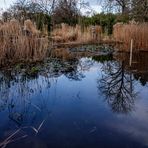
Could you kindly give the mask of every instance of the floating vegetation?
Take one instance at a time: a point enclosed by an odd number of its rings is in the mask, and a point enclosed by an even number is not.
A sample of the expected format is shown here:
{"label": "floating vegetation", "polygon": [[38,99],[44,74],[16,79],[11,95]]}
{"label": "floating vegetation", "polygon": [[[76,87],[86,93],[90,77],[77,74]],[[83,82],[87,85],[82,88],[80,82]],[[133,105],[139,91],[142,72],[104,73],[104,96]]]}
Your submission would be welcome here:
{"label": "floating vegetation", "polygon": [[107,55],[94,56],[92,59],[98,62],[104,63],[105,62],[114,60],[113,59],[113,55],[111,54]]}

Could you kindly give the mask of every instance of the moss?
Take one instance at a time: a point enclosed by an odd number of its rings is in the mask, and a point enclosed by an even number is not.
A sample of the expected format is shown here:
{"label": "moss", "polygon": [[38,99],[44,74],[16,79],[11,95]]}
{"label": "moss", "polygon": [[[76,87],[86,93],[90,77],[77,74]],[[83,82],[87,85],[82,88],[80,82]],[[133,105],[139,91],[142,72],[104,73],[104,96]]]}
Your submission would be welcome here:
{"label": "moss", "polygon": [[31,69],[27,69],[25,73],[27,74],[25,75],[28,75],[30,77],[36,77],[40,70],[38,67],[32,67]]}
{"label": "moss", "polygon": [[31,73],[38,73],[39,72],[39,68],[37,67],[32,67],[31,69]]}
{"label": "moss", "polygon": [[19,70],[23,68],[23,63],[20,63],[16,65],[15,68],[17,70]]}

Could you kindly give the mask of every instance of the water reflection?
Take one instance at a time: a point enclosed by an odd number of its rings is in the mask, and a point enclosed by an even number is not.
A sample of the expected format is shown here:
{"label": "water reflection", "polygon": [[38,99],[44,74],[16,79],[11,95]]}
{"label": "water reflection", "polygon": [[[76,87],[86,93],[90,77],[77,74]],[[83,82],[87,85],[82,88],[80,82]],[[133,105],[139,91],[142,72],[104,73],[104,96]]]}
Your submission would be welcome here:
{"label": "water reflection", "polygon": [[[33,113],[33,117],[29,117],[32,115],[29,114],[30,110],[35,109],[36,112],[44,112],[45,109],[48,99],[45,97],[47,100],[44,100],[44,95],[42,98],[42,102],[38,102],[38,103],[31,98],[35,95],[38,96],[44,92],[46,90],[44,89],[49,90],[51,86],[51,81],[53,85],[57,85],[56,84],[57,79],[63,75],[69,79],[70,80],[77,81],[81,81],[85,76],[82,72],[89,70],[92,65],[94,62],[90,59],[81,60],[77,61],[62,61],[58,59],[54,59],[54,60],[49,62],[46,70],[33,77],[32,74],[30,77],[27,73],[26,75],[22,74],[17,74],[12,71],[5,71],[0,73],[1,78],[0,79],[0,97],[1,95],[0,102],[0,112],[1,112],[8,109],[9,117],[10,119],[19,125],[21,125],[27,120],[31,118],[35,118],[36,113]],[[42,107],[42,105],[43,100],[44,101],[44,105]]]}
{"label": "water reflection", "polygon": [[[84,71],[88,71],[93,65],[95,61],[102,63],[102,69],[103,73],[101,79],[99,78],[97,82],[99,91],[101,91],[105,96],[106,100],[111,107],[114,112],[121,113],[127,113],[131,112],[134,108],[134,104],[137,93],[134,88],[135,83],[135,79],[140,81],[142,85],[145,85],[148,80],[147,75],[148,70],[145,62],[148,57],[141,55],[144,57],[139,59],[140,56],[134,55],[134,63],[132,67],[129,67],[129,54],[118,54],[114,56],[111,54],[108,55],[94,56],[92,59],[88,58],[77,59],[69,61],[65,61],[57,59],[50,60],[43,71],[37,75],[29,77],[29,75],[19,74],[14,73],[16,72],[10,71],[0,72],[0,92],[1,96],[0,103],[0,111],[5,111],[8,107],[9,114],[9,118],[18,124],[21,125],[26,117],[27,111],[30,106],[34,108],[38,111],[42,111],[40,107],[32,102],[32,95],[38,93],[42,94],[45,89],[49,89],[51,86],[51,82],[55,77],[55,84],[57,78],[63,75],[70,80],[76,81],[80,81],[85,78]],[[137,70],[135,72],[135,62]],[[21,98],[18,100],[14,99],[16,98]]]}
{"label": "water reflection", "polygon": [[133,56],[132,65],[133,66],[129,67],[129,54],[127,53],[123,53],[117,54],[114,56],[116,60],[120,61],[124,61],[125,67],[126,70],[131,72],[134,76],[135,79],[140,81],[141,85],[145,86],[147,84],[148,80],[148,64],[147,62],[148,58],[148,54],[144,52],[139,52],[141,53],[135,53]]}
{"label": "water reflection", "polygon": [[98,88],[105,96],[106,100],[111,107],[114,112],[121,113],[128,113],[134,110],[134,104],[136,96],[138,92],[134,89],[135,84],[135,80],[138,80],[142,83],[140,84],[144,86],[147,84],[148,80],[147,78],[148,74],[148,68],[147,63],[148,55],[144,53],[140,53],[136,54],[133,55],[133,60],[131,68],[129,65],[129,54],[127,53],[119,53],[114,55],[114,57],[111,55],[95,57],[93,59],[96,61],[103,63],[102,70],[103,70],[103,74],[102,78],[98,80]]}
{"label": "water reflection", "polygon": [[134,90],[134,79],[132,78],[132,74],[127,74],[126,70],[125,72],[125,67],[124,62],[118,63],[120,62],[113,61],[115,62],[109,62],[104,65],[103,68],[105,72],[105,76],[104,74],[101,79],[98,80],[99,87],[99,91],[100,89],[104,95],[105,93],[106,100],[111,107],[114,112],[123,113],[128,113],[134,109],[134,98],[136,97],[136,93]]}
{"label": "water reflection", "polygon": [[[52,112],[52,108],[49,107],[56,101],[56,94],[57,96],[56,90],[58,78],[64,76],[69,80],[76,81],[80,81],[85,78],[84,71],[88,71],[92,66],[94,62],[90,59],[85,59],[79,60],[65,61],[58,59],[49,60],[45,68],[38,73],[34,75],[29,75],[30,72],[27,71],[31,70],[27,68],[26,71],[19,73],[12,71],[1,71],[0,76],[0,97],[1,95],[0,102],[0,114],[5,113],[15,126],[9,127],[13,129],[13,134],[8,135],[16,138],[12,139],[7,140],[6,138],[1,144],[0,142],[0,147],[8,144],[19,139],[19,135],[21,134],[20,139],[28,137],[28,131],[30,134],[30,130],[37,134],[44,122],[48,119]],[[54,99],[48,99],[51,95]],[[76,97],[80,98],[78,92]]]}
{"label": "water reflection", "polygon": [[[128,114],[131,113],[136,112],[137,98],[142,99],[146,93],[144,95],[140,94],[140,87],[146,88],[147,82],[147,75],[148,70],[145,61],[139,64],[140,60],[135,64],[136,59],[134,59],[133,67],[129,67],[129,55],[125,55],[119,54],[114,56],[113,54],[108,55],[104,54],[103,56],[96,56],[92,58],[80,57],[73,60],[50,59],[46,64],[41,66],[41,70],[35,75],[28,75],[24,69],[18,73],[15,71],[0,71],[0,116],[1,120],[0,129],[0,146],[3,146],[8,142],[7,139],[16,141],[19,137],[24,143],[22,144],[28,144],[28,140],[34,138],[35,142],[39,140],[44,139],[43,143],[48,145],[46,147],[60,147],[55,143],[62,142],[61,147],[65,147],[68,142],[68,147],[73,147],[73,145],[80,147],[82,142],[85,147],[95,146],[93,147],[96,148],[100,146],[105,147],[112,145],[111,147],[115,147],[117,143],[113,139],[117,136],[115,130],[110,129],[111,124],[106,124],[113,122],[113,125],[122,124],[114,113],[115,112],[126,116],[120,121],[127,121],[123,119],[128,119]],[[136,143],[120,134],[119,135],[119,144],[121,144],[123,139],[136,147],[140,146]],[[16,147],[17,144],[22,146],[20,142],[10,145],[10,147]],[[14,134],[14,139],[8,138],[8,137]],[[140,67],[142,63],[146,65]],[[29,137],[26,141],[23,139]],[[130,145],[123,145],[123,147],[128,146]],[[98,97],[98,89],[100,93]],[[101,101],[105,98],[105,102]],[[112,111],[108,111],[111,107]],[[129,119],[133,122],[133,118]],[[101,143],[98,139],[102,139]],[[109,144],[105,143],[109,140]],[[107,103],[107,109],[105,106]]]}

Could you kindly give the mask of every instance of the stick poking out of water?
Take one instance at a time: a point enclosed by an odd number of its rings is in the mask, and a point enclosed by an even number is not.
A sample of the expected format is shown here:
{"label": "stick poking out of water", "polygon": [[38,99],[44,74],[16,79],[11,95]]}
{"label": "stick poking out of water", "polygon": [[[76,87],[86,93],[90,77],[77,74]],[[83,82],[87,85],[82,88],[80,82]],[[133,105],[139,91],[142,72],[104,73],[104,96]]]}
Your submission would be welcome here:
{"label": "stick poking out of water", "polygon": [[132,60],[133,48],[133,39],[131,39],[131,43],[130,54],[130,63],[129,61],[130,68],[132,64]]}

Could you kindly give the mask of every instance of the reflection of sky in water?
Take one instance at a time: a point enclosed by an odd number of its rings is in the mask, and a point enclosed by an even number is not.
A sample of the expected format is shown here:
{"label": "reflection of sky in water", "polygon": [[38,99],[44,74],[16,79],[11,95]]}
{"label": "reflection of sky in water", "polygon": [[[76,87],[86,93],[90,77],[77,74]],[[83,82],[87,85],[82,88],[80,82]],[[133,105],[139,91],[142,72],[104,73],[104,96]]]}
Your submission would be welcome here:
{"label": "reflection of sky in water", "polygon": [[[147,95],[148,91],[146,86],[141,86],[138,81],[134,82],[134,90],[139,93],[134,100],[134,109],[130,112],[128,114],[112,112],[111,107],[105,99],[105,96],[99,88],[97,83],[102,77],[103,71],[103,67],[106,63],[103,64],[94,62],[88,59],[82,59],[77,71],[83,74],[83,78],[77,81],[68,77],[63,74],[57,78],[48,78],[40,75],[39,78],[22,83],[12,83],[10,88],[6,92],[7,95],[2,99],[7,99],[6,104],[0,114],[0,141],[7,137],[18,128],[27,126],[38,127],[42,121],[45,121],[40,130],[37,136],[34,136],[33,131],[28,129],[23,130],[21,134],[26,133],[28,137],[17,142],[15,142],[9,145],[11,147],[37,147],[35,144],[42,148],[51,147],[70,147],[68,148],[75,147],[91,147],[95,148],[102,147],[129,147],[140,148],[148,145],[148,120],[147,116],[148,112],[147,106],[148,104]],[[18,123],[12,119],[19,115],[15,113],[18,113],[22,115],[20,122]],[[1,100],[2,105],[4,101]]]}
{"label": "reflection of sky in water", "polygon": [[[110,127],[122,134],[123,133],[128,134],[126,135],[130,138],[132,138],[137,141],[140,142],[145,145],[148,146],[148,126],[147,128],[148,120],[147,116],[148,114],[148,110],[147,106],[148,104],[147,95],[148,91],[147,88],[140,88],[140,86],[139,85],[140,92],[136,99],[136,106],[134,111],[127,116],[121,115],[117,115],[118,121],[115,125],[113,121],[110,122]],[[122,125],[121,123],[122,120]]]}

